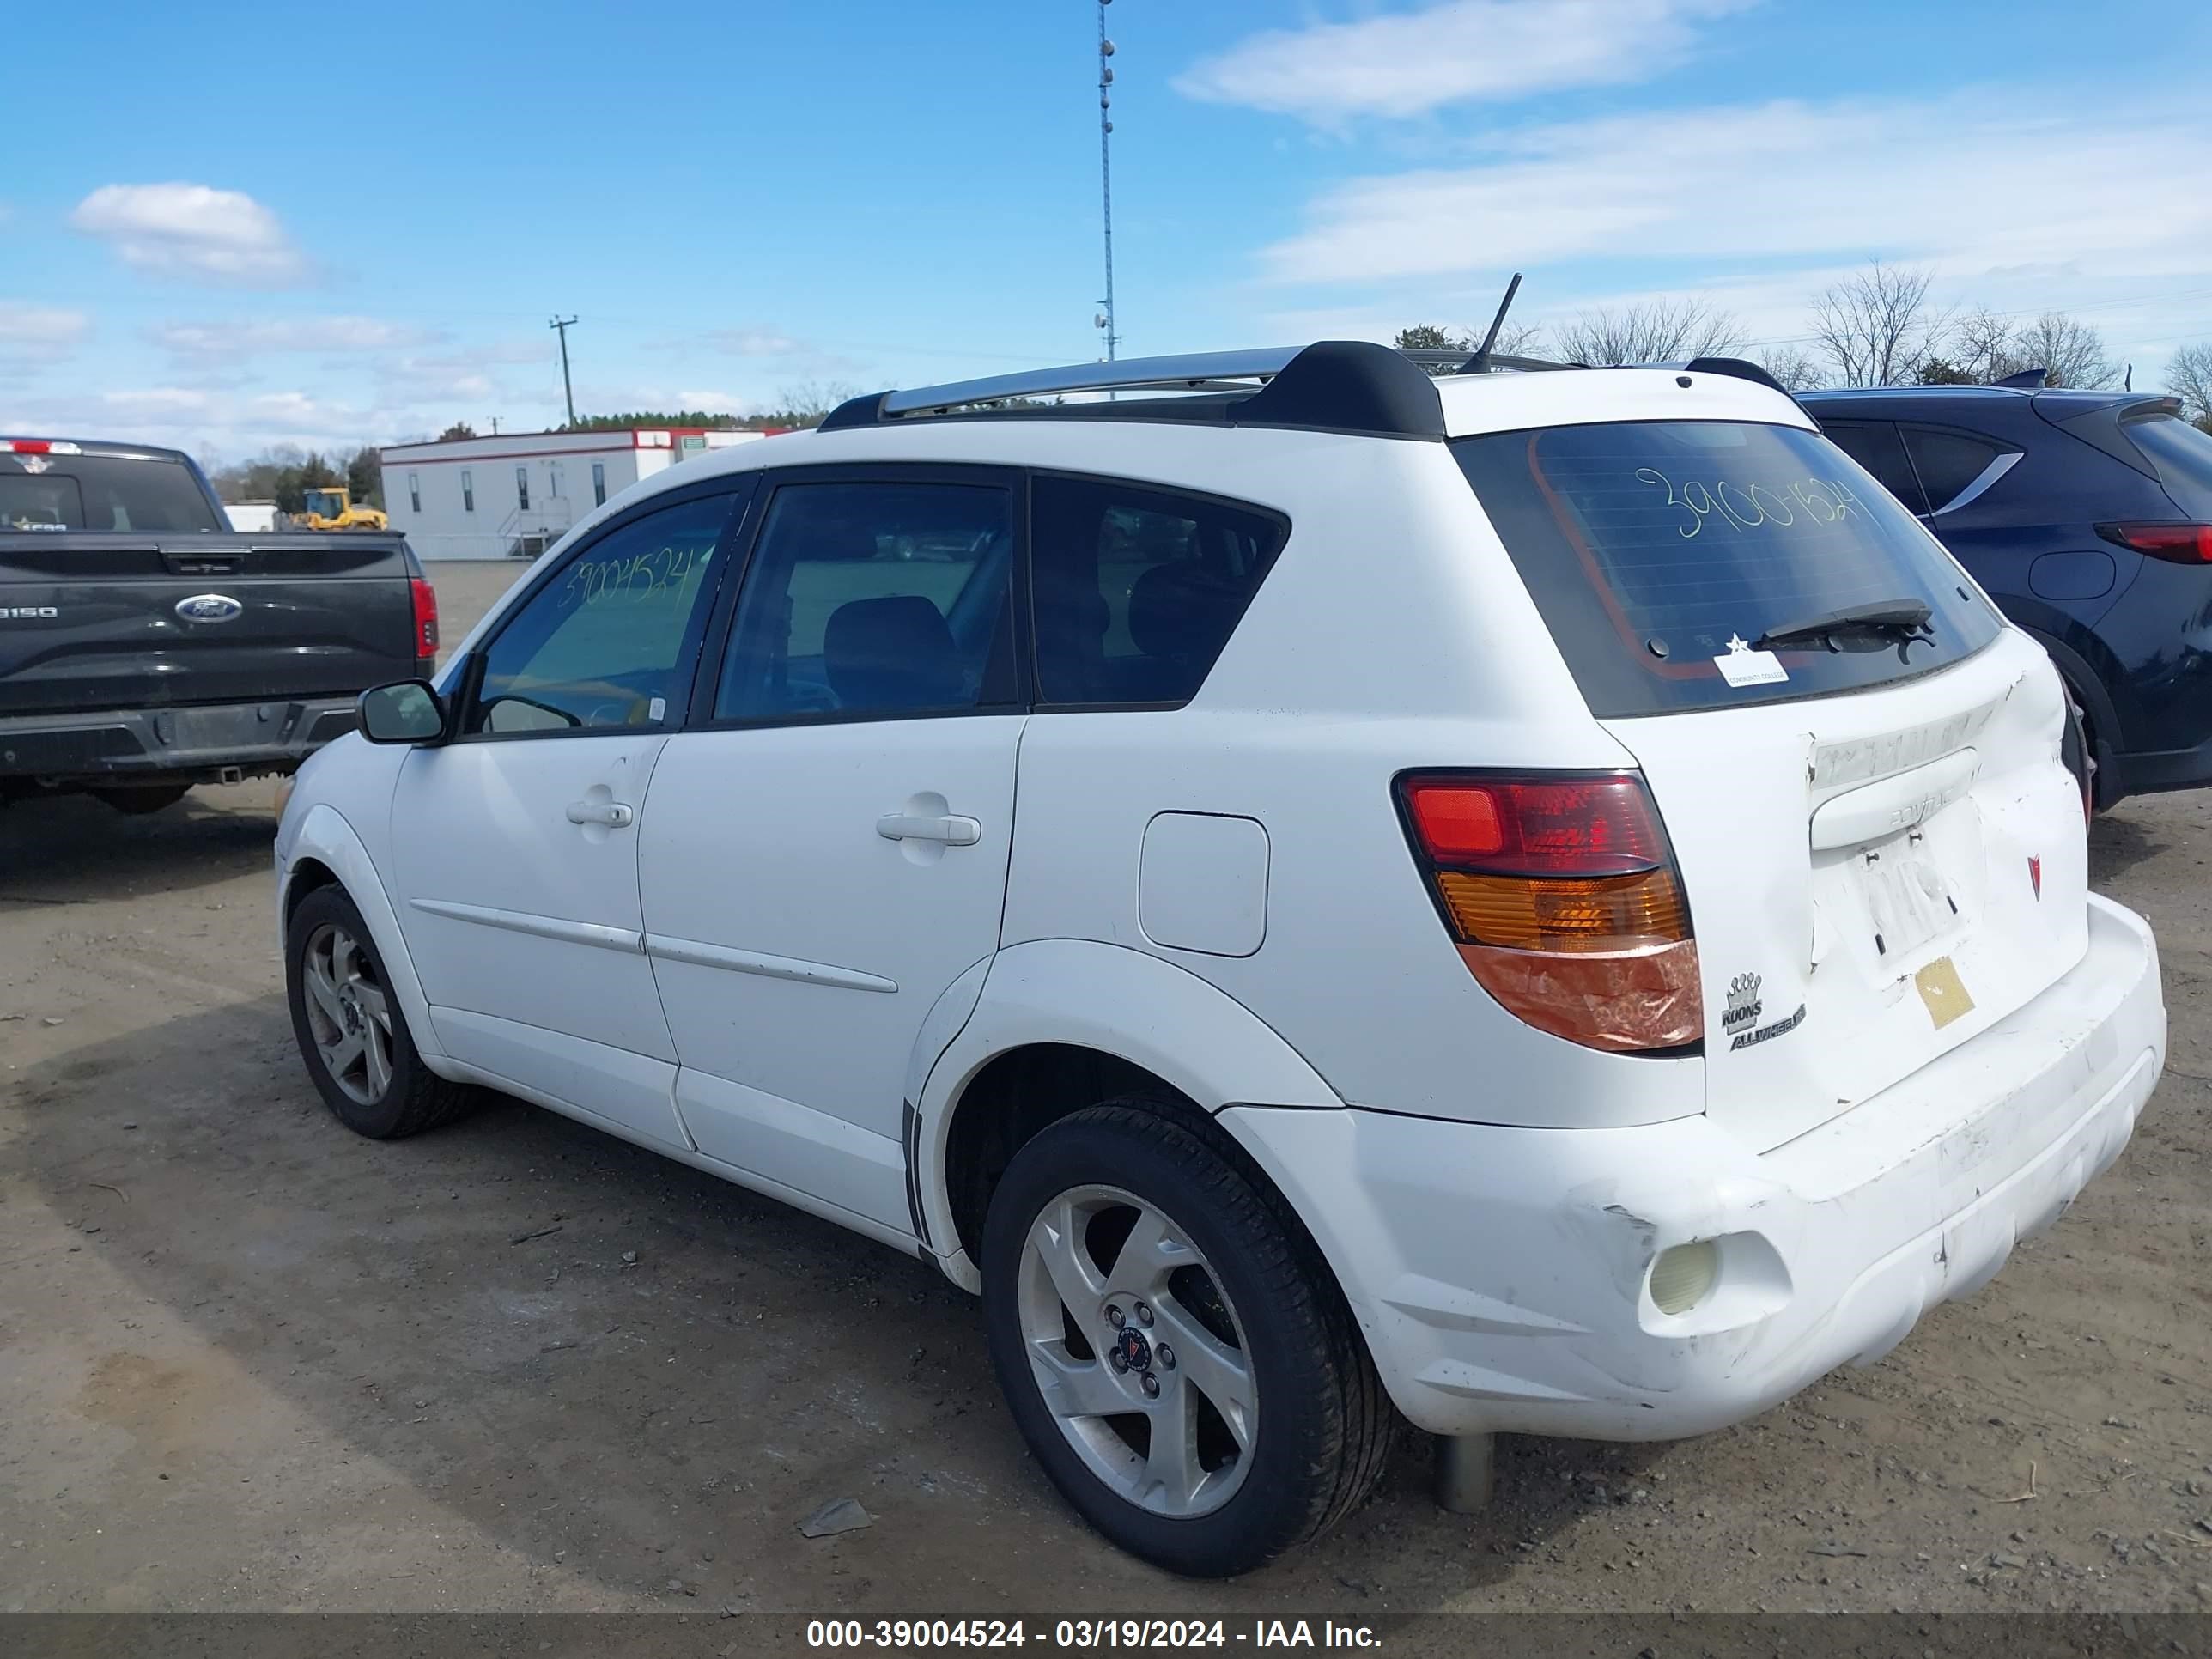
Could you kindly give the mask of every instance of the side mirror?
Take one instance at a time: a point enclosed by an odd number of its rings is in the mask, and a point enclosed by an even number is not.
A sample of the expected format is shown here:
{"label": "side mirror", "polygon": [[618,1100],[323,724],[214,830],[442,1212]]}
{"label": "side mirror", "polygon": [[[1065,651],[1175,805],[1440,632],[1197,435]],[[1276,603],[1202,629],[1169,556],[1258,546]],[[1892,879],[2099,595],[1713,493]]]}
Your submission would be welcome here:
{"label": "side mirror", "polygon": [[426,680],[412,679],[380,685],[362,693],[357,704],[357,724],[362,734],[373,744],[416,744],[436,741],[446,736],[447,713],[434,689]]}

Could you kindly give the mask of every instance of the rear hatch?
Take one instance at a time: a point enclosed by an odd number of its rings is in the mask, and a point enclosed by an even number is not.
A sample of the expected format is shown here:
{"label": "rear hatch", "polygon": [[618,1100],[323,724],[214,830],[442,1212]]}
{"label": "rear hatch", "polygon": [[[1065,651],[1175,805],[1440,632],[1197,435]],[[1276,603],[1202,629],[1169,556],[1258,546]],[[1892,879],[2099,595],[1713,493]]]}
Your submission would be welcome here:
{"label": "rear hatch", "polygon": [[[2033,999],[2087,950],[2086,842],[2079,791],[2059,760],[2063,707],[2057,680],[2039,648],[2012,630],[1914,517],[1823,436],[1796,427],[1733,422],[1650,422],[1568,426],[1453,440],[1453,447],[1595,715],[1638,760],[1661,811],[1683,877],[1699,953],[1709,1115],[1760,1151],[1788,1140],[1900,1080]],[[1851,611],[1884,620],[1831,625],[1761,647],[1764,636]]]}
{"label": "rear hatch", "polygon": [[354,532],[287,535],[99,533],[53,530],[0,533],[0,716],[342,696],[418,672],[410,561],[401,536]]}

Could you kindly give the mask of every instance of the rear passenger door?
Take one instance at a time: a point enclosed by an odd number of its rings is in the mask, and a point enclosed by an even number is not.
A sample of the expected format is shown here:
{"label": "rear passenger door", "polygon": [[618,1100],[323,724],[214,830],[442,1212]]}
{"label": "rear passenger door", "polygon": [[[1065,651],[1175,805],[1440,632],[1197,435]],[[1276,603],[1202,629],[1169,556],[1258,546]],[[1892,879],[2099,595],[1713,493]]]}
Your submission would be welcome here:
{"label": "rear passenger door", "polygon": [[[1014,605],[1024,490],[1018,475],[986,467],[793,469],[772,478],[734,601],[724,605],[708,654],[715,669],[690,728],[672,739],[658,763],[640,830],[645,940],[678,1056],[678,1109],[700,1152],[779,1188],[902,1233],[916,1230],[902,1145],[905,1068],[923,1024],[946,992],[997,948],[1013,817],[1015,767],[1026,707],[1016,665]],[[954,994],[972,1004],[982,975]]]}

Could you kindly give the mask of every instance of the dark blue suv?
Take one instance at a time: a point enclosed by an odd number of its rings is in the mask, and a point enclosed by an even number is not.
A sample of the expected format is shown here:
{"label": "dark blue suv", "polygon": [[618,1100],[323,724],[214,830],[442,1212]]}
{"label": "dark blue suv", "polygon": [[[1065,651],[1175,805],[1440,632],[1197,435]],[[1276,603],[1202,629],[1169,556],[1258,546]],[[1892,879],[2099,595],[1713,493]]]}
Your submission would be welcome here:
{"label": "dark blue suv", "polygon": [[2081,706],[2094,757],[2096,804],[2108,807],[2126,795],[2212,783],[2212,436],[2182,420],[2176,399],[2130,393],[1978,386],[1929,386],[1802,392],[1798,399],[1830,436],[1917,514],[2014,622],[2045,644]]}

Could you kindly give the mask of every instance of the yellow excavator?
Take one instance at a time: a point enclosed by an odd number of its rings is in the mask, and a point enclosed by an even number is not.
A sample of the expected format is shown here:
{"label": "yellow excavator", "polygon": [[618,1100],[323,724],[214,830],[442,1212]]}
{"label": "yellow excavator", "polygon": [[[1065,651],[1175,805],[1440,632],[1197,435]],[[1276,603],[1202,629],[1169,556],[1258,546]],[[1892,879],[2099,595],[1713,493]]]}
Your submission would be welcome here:
{"label": "yellow excavator", "polygon": [[297,523],[308,530],[320,532],[353,530],[388,531],[388,515],[373,507],[354,506],[347,486],[313,487],[304,491],[304,511],[295,517]]}

